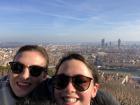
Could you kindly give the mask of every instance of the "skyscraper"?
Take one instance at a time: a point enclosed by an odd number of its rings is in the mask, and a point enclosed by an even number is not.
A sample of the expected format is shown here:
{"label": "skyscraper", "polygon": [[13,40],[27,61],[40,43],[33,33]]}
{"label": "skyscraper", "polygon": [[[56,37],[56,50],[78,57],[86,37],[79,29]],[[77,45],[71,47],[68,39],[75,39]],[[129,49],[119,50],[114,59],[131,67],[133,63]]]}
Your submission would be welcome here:
{"label": "skyscraper", "polygon": [[102,39],[101,42],[101,47],[104,48],[105,46],[105,39]]}
{"label": "skyscraper", "polygon": [[119,40],[118,38],[118,48],[120,48],[121,42],[120,38]]}

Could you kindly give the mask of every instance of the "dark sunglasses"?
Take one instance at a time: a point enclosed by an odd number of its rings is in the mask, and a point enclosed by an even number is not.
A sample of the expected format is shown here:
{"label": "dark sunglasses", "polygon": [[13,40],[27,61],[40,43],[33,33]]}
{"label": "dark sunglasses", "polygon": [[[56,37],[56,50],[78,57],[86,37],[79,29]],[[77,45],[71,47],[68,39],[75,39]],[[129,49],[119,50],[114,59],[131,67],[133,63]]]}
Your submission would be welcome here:
{"label": "dark sunglasses", "polygon": [[[28,67],[29,71],[31,76],[38,77],[43,71],[47,72],[47,69],[44,67],[39,66],[35,65],[32,65]],[[13,73],[19,74],[23,72],[24,68],[27,67],[27,66],[19,62],[9,62],[10,66],[11,69]]]}
{"label": "dark sunglasses", "polygon": [[60,74],[53,77],[53,84],[54,88],[58,89],[59,90],[65,89],[69,83],[70,81],[71,80],[72,80],[72,84],[76,90],[80,91],[81,92],[87,90],[89,88],[92,78],[81,75],[77,75],[70,77],[72,76],[68,76],[64,74]]}

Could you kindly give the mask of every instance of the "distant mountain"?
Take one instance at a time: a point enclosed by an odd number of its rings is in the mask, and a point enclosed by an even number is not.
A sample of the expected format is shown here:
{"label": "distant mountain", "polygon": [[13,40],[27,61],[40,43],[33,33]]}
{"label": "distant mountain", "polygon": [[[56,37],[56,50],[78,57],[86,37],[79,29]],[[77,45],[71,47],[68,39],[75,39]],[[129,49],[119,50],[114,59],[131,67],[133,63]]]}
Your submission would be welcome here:
{"label": "distant mountain", "polygon": [[26,44],[32,44],[34,43],[30,43],[20,42],[0,42],[0,48],[13,48],[22,46]]}

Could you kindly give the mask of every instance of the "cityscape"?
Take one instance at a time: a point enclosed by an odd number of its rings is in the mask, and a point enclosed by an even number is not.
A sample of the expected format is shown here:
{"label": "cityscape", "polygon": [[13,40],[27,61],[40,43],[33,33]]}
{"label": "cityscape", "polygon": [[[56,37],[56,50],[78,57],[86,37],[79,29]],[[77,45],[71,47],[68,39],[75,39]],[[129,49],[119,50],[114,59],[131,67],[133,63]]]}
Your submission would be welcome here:
{"label": "cityscape", "polygon": [[[47,44],[43,43],[38,45],[45,47],[51,59],[49,59],[50,61],[50,67],[54,67],[57,63],[58,61],[65,53],[70,52],[76,52],[81,54],[84,55],[91,64],[96,66],[97,68],[110,70],[115,71],[130,72],[135,76],[140,76],[140,47],[139,43],[132,43],[134,44],[124,42],[119,39],[114,42],[109,41],[108,43],[103,37],[100,42],[96,43],[52,43],[54,44],[48,43]],[[5,44],[1,44],[0,53],[0,66],[7,66],[8,62],[12,60],[13,58],[13,57],[20,46],[24,45],[24,43],[18,43],[14,42],[16,43]]]}

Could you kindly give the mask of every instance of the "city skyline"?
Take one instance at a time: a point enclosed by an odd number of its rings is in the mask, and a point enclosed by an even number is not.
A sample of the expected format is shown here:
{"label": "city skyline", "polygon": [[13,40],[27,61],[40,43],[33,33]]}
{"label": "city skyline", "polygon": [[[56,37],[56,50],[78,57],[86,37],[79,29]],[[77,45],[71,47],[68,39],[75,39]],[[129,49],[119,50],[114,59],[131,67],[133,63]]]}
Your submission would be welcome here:
{"label": "city skyline", "polygon": [[44,41],[53,42],[94,42],[99,41],[104,38],[108,41],[116,41],[120,38],[121,40],[128,41],[140,41],[140,0],[115,0],[117,1],[109,0],[26,0],[28,1],[22,0],[1,0],[0,3],[0,41],[8,41],[12,42],[16,41],[27,42],[46,42]]}

